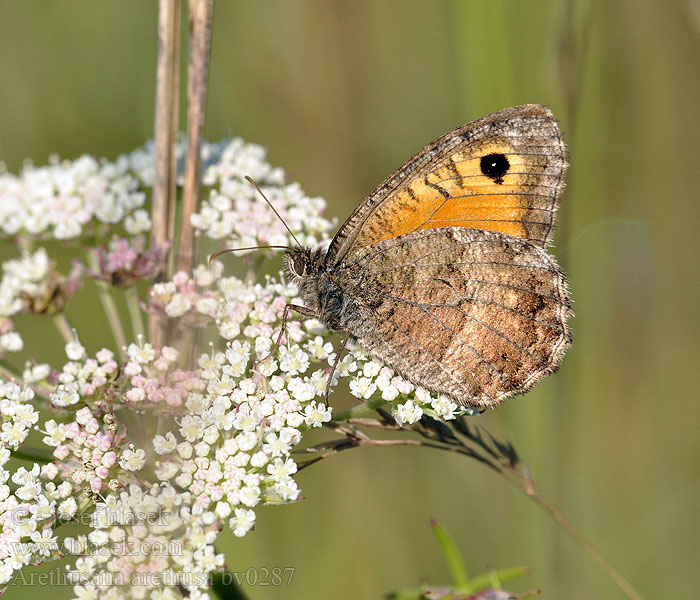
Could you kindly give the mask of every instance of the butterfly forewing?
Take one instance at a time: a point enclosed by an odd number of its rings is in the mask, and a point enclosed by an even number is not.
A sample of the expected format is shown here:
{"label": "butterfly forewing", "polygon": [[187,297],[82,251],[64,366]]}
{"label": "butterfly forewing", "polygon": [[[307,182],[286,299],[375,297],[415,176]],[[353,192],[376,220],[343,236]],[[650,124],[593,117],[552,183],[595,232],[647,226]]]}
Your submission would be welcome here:
{"label": "butterfly forewing", "polygon": [[527,105],[504,110],[465,125],[445,135],[419,152],[373,192],[350,217],[335,237],[328,253],[327,264],[340,262],[365,246],[423,229],[459,226],[499,232],[525,239],[540,247],[546,247],[551,239],[558,201],[563,189],[567,160],[566,149],[556,120],[547,108],[537,105]]}

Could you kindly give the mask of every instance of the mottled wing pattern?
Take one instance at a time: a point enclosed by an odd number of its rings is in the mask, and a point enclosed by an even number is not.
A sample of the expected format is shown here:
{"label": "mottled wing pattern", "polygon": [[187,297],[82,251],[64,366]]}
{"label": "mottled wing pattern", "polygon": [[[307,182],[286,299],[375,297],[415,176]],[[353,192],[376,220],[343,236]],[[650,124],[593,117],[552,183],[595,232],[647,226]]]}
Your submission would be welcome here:
{"label": "mottled wing pattern", "polygon": [[333,279],[356,303],[357,309],[349,327],[361,345],[416,384],[447,395],[460,402],[480,407],[494,406],[507,397],[524,392],[557,368],[570,341],[570,333],[566,322],[571,313],[565,277],[555,261],[546,251],[528,242],[499,233],[459,227],[421,230],[360,249],[334,273]]}
{"label": "mottled wing pattern", "polygon": [[[365,246],[422,229],[461,226],[500,232],[528,240],[535,246],[546,248],[551,240],[558,201],[564,186],[565,171],[568,165],[566,148],[557,122],[549,109],[539,105],[526,105],[504,110],[467,124],[445,135],[423,149],[376,189],[353,213],[336,235],[329,249],[326,264],[335,265]],[[484,174],[481,160],[490,156],[505,157],[507,169],[506,173]]]}

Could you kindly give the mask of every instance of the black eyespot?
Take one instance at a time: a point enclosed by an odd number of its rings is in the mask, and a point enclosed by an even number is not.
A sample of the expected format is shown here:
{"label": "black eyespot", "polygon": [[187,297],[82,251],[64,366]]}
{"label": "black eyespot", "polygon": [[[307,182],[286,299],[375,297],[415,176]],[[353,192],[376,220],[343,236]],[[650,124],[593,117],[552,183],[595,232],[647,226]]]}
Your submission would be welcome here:
{"label": "black eyespot", "polygon": [[503,184],[503,176],[507,173],[510,168],[510,164],[506,156],[500,153],[494,153],[482,157],[480,163],[480,167],[483,174],[493,179],[496,184]]}

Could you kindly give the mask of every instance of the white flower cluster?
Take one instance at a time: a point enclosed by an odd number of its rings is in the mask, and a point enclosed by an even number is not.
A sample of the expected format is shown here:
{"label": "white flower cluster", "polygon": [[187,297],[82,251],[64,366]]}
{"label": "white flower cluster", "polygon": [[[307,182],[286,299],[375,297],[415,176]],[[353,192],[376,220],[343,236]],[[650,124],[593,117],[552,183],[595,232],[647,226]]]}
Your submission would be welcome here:
{"label": "white flower cluster", "polygon": [[53,448],[53,454],[57,461],[54,465],[64,481],[70,481],[74,486],[76,494],[89,490],[93,494],[103,493],[106,489],[117,489],[135,480],[130,472],[137,471],[145,465],[145,452],[124,440],[124,430],[116,424],[112,415],[94,416],[88,407],[84,407],[75,412],[75,420],[69,423],[57,422],[53,419],[48,420],[40,431],[44,434],[43,443]]}
{"label": "white flower cluster", "polygon": [[[153,140],[148,140],[143,146],[136,149],[128,154],[120,155],[116,161],[118,169],[128,169],[147,187],[152,187],[155,180],[155,144]],[[213,143],[203,140],[201,150],[202,172],[206,173],[209,167],[218,162],[224,149],[229,146],[230,141],[224,141]],[[187,138],[182,134],[176,143],[175,151],[178,173],[177,182],[180,186],[184,185],[184,178],[182,170],[187,150]]]}
{"label": "white flower cluster", "polygon": [[[136,235],[150,231],[152,224],[147,211],[143,208],[146,198],[144,189],[153,185],[155,168],[155,148],[152,141],[128,154],[121,155],[114,161],[98,160],[86,155],[72,161],[60,161],[54,157],[48,166],[38,167],[28,164],[19,175],[0,173],[0,233],[7,235],[25,235],[62,240],[69,240],[122,223],[128,235]],[[288,245],[293,242],[284,226],[244,176],[250,176],[258,183],[281,216],[303,244],[312,246],[328,238],[334,224],[321,216],[326,204],[322,198],[309,198],[297,183],[285,185],[285,171],[266,162],[265,149],[261,146],[244,142],[240,137],[224,143],[202,145],[202,181],[210,190],[210,196],[192,217],[192,225],[211,239],[224,242],[227,246]],[[181,139],[176,152],[179,163],[186,150],[185,141]],[[181,173],[177,183],[182,184]]]}
{"label": "white flower cluster", "polygon": [[23,252],[22,257],[17,259],[10,259],[3,262],[2,267],[3,274],[0,283],[0,352],[17,352],[23,348],[23,341],[19,333],[12,330],[13,324],[12,317],[22,312],[33,310],[42,309],[51,295],[50,287],[55,281],[53,264],[44,248],[40,248],[33,253]]}
{"label": "white flower cluster", "polygon": [[[212,544],[226,524],[238,538],[254,528],[259,505],[295,502],[300,496],[294,452],[307,431],[331,421],[332,409],[325,404],[330,368],[335,362],[333,335],[315,319],[300,320],[294,313],[279,336],[286,304],[300,304],[297,287],[269,278],[263,283],[222,276],[223,266],[218,262],[152,285],[148,293],[148,310],[202,332],[202,339],[213,339],[211,352],[200,355],[192,371],[178,367],[179,351],[169,347],[156,348],[141,336],[124,349],[128,358],[120,363],[111,350],[101,349],[92,358],[77,339],[64,347],[69,361],[53,376],[50,367],[29,362],[23,376],[40,393],[52,386],[48,398],[52,413],[39,430],[32,390],[0,381],[0,582],[7,583],[18,568],[60,555],[53,526],[95,507],[90,534],[64,540],[69,553],[83,555],[68,569],[78,598],[205,598],[210,574],[224,565]],[[151,229],[142,190],[153,184],[154,149],[151,143],[111,163],[86,157],[41,168],[26,167],[20,176],[0,174],[0,234],[74,239],[84,233],[108,234],[110,225],[121,224],[133,236]],[[321,216],[326,202],[305,196],[298,184],[284,185],[284,172],[266,163],[264,148],[236,140],[203,146],[203,182],[211,193],[191,222],[201,234],[232,247],[292,244],[288,231],[245,176],[254,178],[301,243],[312,246],[327,240],[333,224]],[[469,411],[448,399],[418,388],[355,347],[337,364],[332,384],[345,377],[354,396],[366,402],[382,402],[399,424],[414,424],[425,414],[446,420]],[[61,311],[65,278],[56,272],[44,249],[4,263],[0,289],[0,351],[20,350],[23,340],[12,330],[14,314]],[[42,443],[53,451],[54,463],[10,473],[3,468],[12,451],[23,445],[32,426],[43,434]],[[103,254],[102,281],[127,269],[134,281],[153,277],[156,271],[147,260],[138,266],[134,249],[122,242]]]}
{"label": "white flower cluster", "polygon": [[83,346],[78,342],[69,342],[65,348],[69,361],[63,365],[62,371],[58,376],[58,385],[50,397],[51,403],[54,407],[63,408],[74,405],[80,402],[89,404],[94,401],[99,404],[104,401],[104,392],[115,377],[119,367],[111,350],[105,349],[98,351],[95,358],[89,358]]}
{"label": "white flower cluster", "polygon": [[166,346],[157,352],[151,344],[146,342],[139,335],[139,341],[128,346],[127,351],[129,358],[123,369],[123,374],[130,379],[121,399],[132,410],[142,413],[181,416],[183,405],[190,394],[200,392],[207,386],[198,371],[188,371],[178,368],[177,363],[179,355],[176,349]]}
{"label": "white flower cluster", "polygon": [[[327,377],[323,374],[333,345],[309,334],[319,325],[309,321],[303,325],[297,321],[289,323],[288,342],[279,349],[279,355],[257,363],[257,373],[253,372],[254,359],[270,352],[284,306],[292,297],[293,288],[271,281],[266,285],[245,286],[240,279],[232,277],[219,280],[218,287],[225,317],[217,322],[224,339],[232,339],[226,351],[200,356],[198,372],[207,385],[200,393],[191,392],[185,403],[185,414],[178,421],[178,429],[156,437],[153,442],[154,450],[164,458],[157,464],[156,476],[189,492],[198,506],[215,512],[218,518],[227,520],[235,535],[242,536],[253,527],[255,520],[254,508],[261,502],[274,503],[290,502],[298,499],[299,487],[293,477],[298,465],[290,456],[306,429],[320,426],[331,419],[331,409],[318,399],[325,391]],[[316,370],[308,376],[313,363],[317,364]]]}
{"label": "white flower cluster", "polygon": [[168,317],[181,319],[186,316],[192,321],[200,321],[202,316],[210,318],[216,318],[221,315],[217,312],[221,307],[219,302],[214,299],[214,294],[208,290],[221,275],[224,266],[219,262],[215,262],[210,266],[198,265],[191,277],[185,272],[177,272],[171,281],[156,283],[149,289],[149,300],[152,307],[165,313]]}
{"label": "white flower cluster", "polygon": [[87,226],[112,225],[122,222],[129,233],[136,234],[150,229],[150,220],[146,211],[141,208],[145,201],[145,194],[139,188],[139,181],[129,170],[129,162],[123,159],[115,162],[99,161],[86,155],[72,161],[59,161],[54,158],[49,166],[38,167],[26,165],[19,176],[8,173],[0,173],[0,231],[7,235],[39,235],[61,240],[67,240],[79,237]]}
{"label": "white flower cluster", "polygon": [[326,204],[322,198],[311,198],[305,195],[298,183],[284,185],[284,172],[279,168],[273,168],[265,160],[265,150],[262,146],[246,143],[235,137],[222,151],[217,161],[212,163],[204,172],[203,179],[204,184],[211,187],[209,198],[203,202],[198,213],[193,214],[191,220],[193,226],[211,239],[223,242],[226,247],[246,247],[264,245],[290,245],[294,243],[284,225],[245,177],[249,176],[255,180],[280,215],[302,244],[313,246],[328,238],[334,224],[321,216]]}
{"label": "white flower cluster", "polygon": [[34,397],[34,392],[29,388],[22,388],[15,383],[8,383],[0,381],[0,422],[2,426],[0,432],[0,441],[5,448],[16,449],[23,444],[33,425],[37,423],[39,416],[38,411],[29,403]]}
{"label": "white flower cluster", "polygon": [[423,388],[415,386],[410,382],[394,373],[392,369],[373,359],[360,349],[354,349],[351,354],[362,364],[356,375],[350,382],[350,391],[355,397],[367,401],[380,399],[389,403],[393,417],[400,425],[417,423],[424,414],[443,420],[451,420],[463,414],[477,415],[479,410],[460,405],[443,395],[433,393]]}
{"label": "white flower cluster", "polygon": [[[72,516],[77,508],[74,500],[70,497],[71,483],[65,482],[57,486],[51,482],[44,484],[40,481],[40,468],[36,464],[30,471],[20,466],[11,476],[11,481],[16,490],[12,494],[7,483],[11,475],[4,467],[10,456],[9,451],[4,448],[0,450],[0,585],[8,584],[14,573],[27,565],[40,563],[48,558],[60,558],[59,545],[53,531],[53,525],[57,514]],[[60,506],[56,507],[57,501],[61,501]]]}
{"label": "white flower cluster", "polygon": [[193,507],[189,494],[180,492],[169,484],[145,486],[131,485],[119,494],[110,494],[96,505],[91,522],[92,531],[87,535],[66,538],[63,543],[70,554],[79,555],[73,568],[67,567],[69,576],[76,585],[74,589],[77,598],[128,599],[140,600],[146,598],[163,600],[179,598],[185,595],[173,590],[186,590],[191,598],[206,598],[211,573],[222,568],[225,556],[215,553],[214,544],[218,527],[216,514]]}

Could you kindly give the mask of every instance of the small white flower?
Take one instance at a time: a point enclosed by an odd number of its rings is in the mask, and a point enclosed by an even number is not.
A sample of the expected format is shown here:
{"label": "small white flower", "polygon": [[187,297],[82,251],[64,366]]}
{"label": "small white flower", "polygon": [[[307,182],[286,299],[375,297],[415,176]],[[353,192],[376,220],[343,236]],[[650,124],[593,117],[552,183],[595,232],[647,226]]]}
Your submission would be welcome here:
{"label": "small white flower", "polygon": [[239,498],[241,503],[249,507],[252,507],[258,504],[260,500],[261,491],[259,487],[255,485],[248,485],[241,488],[239,492]]}
{"label": "small white flower", "polygon": [[152,226],[149,214],[146,210],[140,209],[131,214],[126,216],[124,220],[124,225],[127,232],[132,235],[136,235],[150,230]]}
{"label": "small white flower", "polygon": [[80,397],[76,391],[71,389],[66,389],[63,385],[59,385],[55,392],[51,393],[50,400],[52,404],[58,407],[66,407],[77,403],[80,399]]}
{"label": "small white flower", "polygon": [[256,516],[253,510],[238,508],[234,510],[234,516],[229,521],[229,526],[237,537],[241,537],[243,536],[254,527]]}
{"label": "small white flower", "polygon": [[[35,383],[46,379],[51,374],[51,366],[45,363],[43,364],[31,365],[29,362],[23,372],[23,380],[27,383]],[[2,342],[0,340],[0,346],[2,346]]]}
{"label": "small white flower", "polygon": [[369,361],[364,364],[362,371],[365,377],[371,378],[377,376],[382,368],[381,364],[375,361]]}
{"label": "small white flower", "polygon": [[297,466],[295,462],[292,458],[288,458],[283,461],[281,458],[276,458],[272,463],[267,466],[267,471],[271,476],[274,481],[281,481],[297,472]]}
{"label": "small white flower", "polygon": [[40,532],[36,531],[31,534],[30,538],[36,546],[38,555],[46,557],[50,556],[53,552],[57,552],[58,550],[57,536],[52,535],[53,531],[51,528],[47,528]]}
{"label": "small white flower", "polygon": [[153,439],[153,445],[154,451],[158,454],[168,454],[175,450],[177,445],[177,441],[175,437],[172,432],[167,432],[165,436],[160,435],[156,435]]}
{"label": "small white flower", "polygon": [[74,517],[77,512],[78,508],[75,498],[69,497],[59,504],[56,511],[58,518],[66,520]]}
{"label": "small white flower", "polygon": [[73,341],[66,344],[65,349],[66,354],[70,360],[75,361],[80,361],[86,357],[86,349],[77,341]]}
{"label": "small white flower", "polygon": [[142,449],[138,449],[134,450],[133,446],[123,451],[120,461],[119,459],[119,465],[124,469],[128,471],[138,471],[143,467],[146,461],[146,452]]}
{"label": "small white flower", "polygon": [[200,418],[192,415],[185,415],[180,422],[180,428],[179,430],[183,437],[189,442],[194,442],[200,439],[204,431],[204,424]]}
{"label": "small white flower", "polygon": [[7,352],[20,352],[23,348],[23,340],[19,333],[13,331],[4,334],[0,336],[0,349],[1,349]]}
{"label": "small white flower", "polygon": [[294,347],[290,349],[283,347],[280,350],[279,366],[280,370],[287,373],[291,376],[306,372],[309,366],[309,358],[308,354],[298,347]]}
{"label": "small white flower", "polygon": [[274,487],[274,490],[282,502],[293,502],[298,498],[300,491],[298,484],[291,478],[285,478],[276,483]]}
{"label": "small white flower", "polygon": [[156,477],[161,481],[168,481],[175,477],[175,476],[179,471],[180,468],[178,464],[174,462],[166,462],[164,463],[157,463],[156,467],[155,472]]}
{"label": "small white flower", "polygon": [[422,417],[423,413],[422,408],[409,399],[406,403],[400,404],[392,410],[392,415],[399,425],[416,423]]}
{"label": "small white flower", "polygon": [[66,438],[66,429],[64,424],[57,424],[53,419],[48,421],[44,425],[44,433],[46,434],[42,441],[49,446],[55,447],[64,442]]}
{"label": "small white flower", "polygon": [[191,301],[186,295],[177,292],[165,307],[165,312],[169,317],[174,318],[184,315],[193,306]]}
{"label": "small white flower", "polygon": [[441,394],[436,398],[431,400],[430,405],[435,412],[437,416],[444,420],[450,420],[455,418],[455,413],[459,410],[459,406],[457,404]]}
{"label": "small white flower", "polygon": [[376,385],[369,377],[359,377],[351,380],[349,385],[351,394],[360,399],[369,399],[377,389]]}
{"label": "small white flower", "polygon": [[323,423],[330,421],[332,416],[332,409],[324,404],[313,402],[304,407],[305,422],[308,427],[321,427]]}

